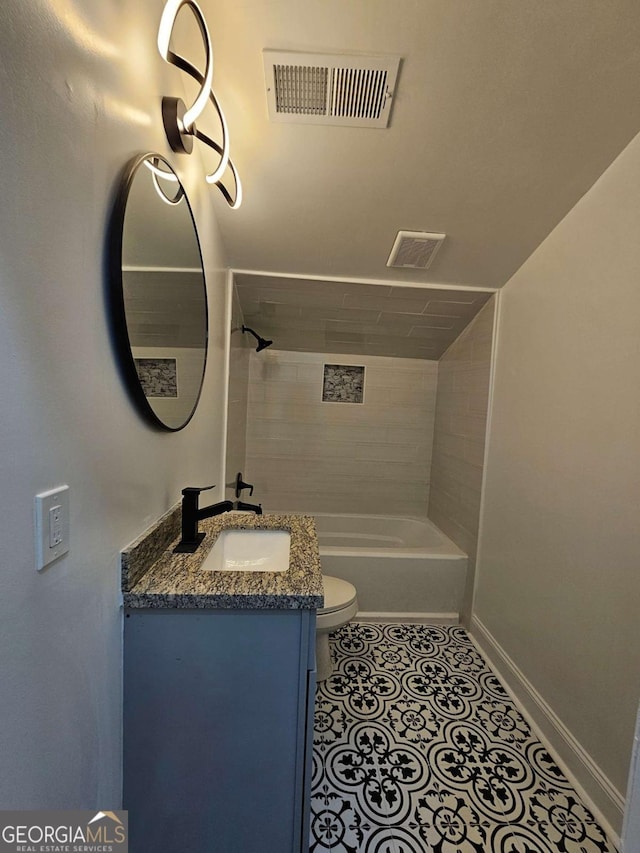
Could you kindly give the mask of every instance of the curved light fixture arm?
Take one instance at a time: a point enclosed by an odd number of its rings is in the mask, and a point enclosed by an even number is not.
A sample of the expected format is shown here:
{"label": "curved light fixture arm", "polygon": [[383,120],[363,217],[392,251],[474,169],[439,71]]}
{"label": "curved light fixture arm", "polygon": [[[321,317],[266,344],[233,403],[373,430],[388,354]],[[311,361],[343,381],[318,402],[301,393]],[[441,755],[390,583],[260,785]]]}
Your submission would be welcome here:
{"label": "curved light fixture arm", "polygon": [[[206,175],[206,182],[216,184],[231,207],[236,210],[240,205],[242,200],[242,188],[239,176],[235,167],[229,156],[229,145],[228,128],[224,114],[212,90],[208,94],[220,117],[223,137],[222,146],[198,129],[194,128],[193,135],[221,155],[220,163],[213,173]],[[178,54],[170,51],[171,60],[174,65],[188,74],[199,83],[202,84],[204,78],[200,71],[187,60]],[[220,180],[228,165],[234,178],[236,192],[234,199]]]}
{"label": "curved light fixture arm", "polygon": [[[170,205],[178,205],[184,196],[184,190],[176,175],[159,168],[157,159],[146,159],[142,162],[150,170],[153,184],[156,191],[161,200]],[[167,193],[159,181],[164,180],[177,184],[175,195],[172,196]]]}
{"label": "curved light fixture arm", "polygon": [[183,125],[186,132],[191,132],[196,120],[201,114],[205,108],[212,85],[213,75],[213,51],[210,37],[203,14],[195,0],[167,0],[161,19],[158,34],[158,48],[161,55],[168,63],[176,64],[173,59],[178,56],[168,47],[178,13],[183,6],[187,6],[193,13],[203,38],[206,56],[206,67],[205,74],[200,82],[201,88],[193,104],[184,114],[182,118]]}
{"label": "curved light fixture arm", "polygon": [[[226,119],[211,87],[213,75],[213,54],[211,42],[204,17],[195,0],[167,0],[161,19],[158,35],[158,48],[161,55],[166,61],[188,74],[200,84],[200,91],[189,109],[179,98],[164,97],[162,103],[163,124],[172,150],[184,153],[191,153],[195,137],[220,154],[220,160],[215,170],[206,176],[206,182],[217,185],[229,205],[236,210],[242,201],[242,190],[238,174],[229,156],[229,137]],[[183,6],[188,6],[196,19],[202,35],[206,54],[206,67],[204,75],[184,57],[168,48],[177,15]],[[222,130],[222,145],[217,144],[206,135],[197,129],[195,122],[202,113],[208,100],[212,102],[218,114]],[[231,170],[235,185],[235,197],[231,196],[221,180],[228,166]]]}

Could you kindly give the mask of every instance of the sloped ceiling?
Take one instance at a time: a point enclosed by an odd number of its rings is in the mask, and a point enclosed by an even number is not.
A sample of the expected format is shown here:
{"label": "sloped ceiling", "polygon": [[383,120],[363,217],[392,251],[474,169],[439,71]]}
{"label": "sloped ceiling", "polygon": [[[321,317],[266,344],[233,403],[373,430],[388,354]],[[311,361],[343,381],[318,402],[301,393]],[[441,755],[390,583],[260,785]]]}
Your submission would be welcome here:
{"label": "sloped ceiling", "polygon": [[[243,178],[245,199],[240,211],[230,211],[214,193],[231,266],[243,270],[348,279],[495,288],[503,285],[640,129],[640,2],[632,0],[312,0],[204,0],[215,51],[214,86],[227,115],[234,159]],[[402,62],[390,126],[387,130],[271,123],[267,114],[262,56],[263,48],[317,51],[400,54]],[[444,232],[449,236],[430,271],[387,269],[388,254],[398,229]],[[209,116],[202,119],[202,129],[216,135],[215,121]]]}
{"label": "sloped ceiling", "polygon": [[[371,355],[438,360],[493,294],[476,290],[458,290],[311,281],[264,276],[236,275],[235,280],[245,323],[261,336],[273,340],[274,348],[293,351]],[[249,337],[250,346],[256,342]]]}
{"label": "sloped ceiling", "polygon": [[[233,269],[246,321],[279,348],[437,358],[495,290],[501,288],[640,130],[640,2],[634,0],[252,0],[201,0],[211,31],[214,48],[214,88],[227,116],[233,159],[242,177],[245,201],[238,211],[229,210],[218,193],[212,192],[229,261]],[[389,128],[377,129],[271,122],[268,117],[263,62],[264,48],[325,53],[392,54],[402,57]],[[448,236],[429,270],[387,268],[386,262],[398,230],[444,232]],[[176,49],[202,64],[201,36],[187,14],[175,33]],[[220,139],[212,108],[199,121],[200,130]],[[468,311],[459,287],[478,292]],[[177,72],[175,94],[183,94],[184,76]],[[433,307],[448,302],[447,319]],[[213,155],[198,146],[207,167]]]}

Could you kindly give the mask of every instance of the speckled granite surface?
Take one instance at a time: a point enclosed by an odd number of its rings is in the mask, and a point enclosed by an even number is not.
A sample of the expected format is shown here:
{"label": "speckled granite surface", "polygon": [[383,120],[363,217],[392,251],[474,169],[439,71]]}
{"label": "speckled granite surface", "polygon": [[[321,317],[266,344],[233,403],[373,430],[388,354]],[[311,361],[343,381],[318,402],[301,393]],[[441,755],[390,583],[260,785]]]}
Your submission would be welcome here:
{"label": "speckled granite surface", "polygon": [[181,507],[179,503],[171,509],[121,552],[121,577],[122,591],[127,592],[131,590],[150,567],[180,535],[181,523]]}
{"label": "speckled granite surface", "polygon": [[[179,540],[180,507],[177,507],[178,529],[175,533],[175,508],[122,552],[123,601],[125,608],[236,609],[316,609],[323,606],[323,588],[315,520],[309,516],[275,514],[227,513],[199,522],[199,529],[207,534],[195,554],[174,554],[173,549]],[[207,571],[199,569],[220,532],[226,529],[279,529],[290,531],[290,568],[283,572],[257,572]],[[173,536],[168,542],[167,538],[173,529]]]}

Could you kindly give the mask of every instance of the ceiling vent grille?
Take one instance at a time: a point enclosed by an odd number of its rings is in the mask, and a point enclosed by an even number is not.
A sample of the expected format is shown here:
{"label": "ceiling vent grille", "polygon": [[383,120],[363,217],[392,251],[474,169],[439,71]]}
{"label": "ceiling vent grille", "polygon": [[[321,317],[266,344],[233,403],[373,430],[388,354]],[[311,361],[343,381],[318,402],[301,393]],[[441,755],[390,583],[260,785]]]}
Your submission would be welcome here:
{"label": "ceiling vent grille", "polygon": [[441,233],[414,232],[410,231],[399,231],[393,246],[387,262],[387,267],[411,268],[425,270],[429,268],[446,235]]}
{"label": "ceiling vent grille", "polygon": [[272,121],[341,125],[367,127],[388,127],[400,59],[395,57],[307,54],[285,51],[263,50],[269,116]]}

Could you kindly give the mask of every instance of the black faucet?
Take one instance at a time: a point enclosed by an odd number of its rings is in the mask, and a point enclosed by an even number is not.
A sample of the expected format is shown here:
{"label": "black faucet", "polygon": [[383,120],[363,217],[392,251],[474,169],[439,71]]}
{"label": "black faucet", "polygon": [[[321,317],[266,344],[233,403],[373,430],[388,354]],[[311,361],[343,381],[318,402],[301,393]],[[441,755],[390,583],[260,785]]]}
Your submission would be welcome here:
{"label": "black faucet", "polygon": [[239,511],[251,511],[256,513],[256,515],[262,515],[263,513],[261,504],[256,505],[238,500],[235,505],[235,509]]}
{"label": "black faucet", "polygon": [[174,553],[192,553],[196,550],[206,534],[198,532],[198,521],[207,518],[230,511],[234,508],[233,503],[227,500],[216,503],[204,508],[198,506],[200,492],[213,488],[214,486],[200,488],[194,487],[188,487],[182,490],[182,524],[181,528],[182,536],[180,541],[174,549]]}

